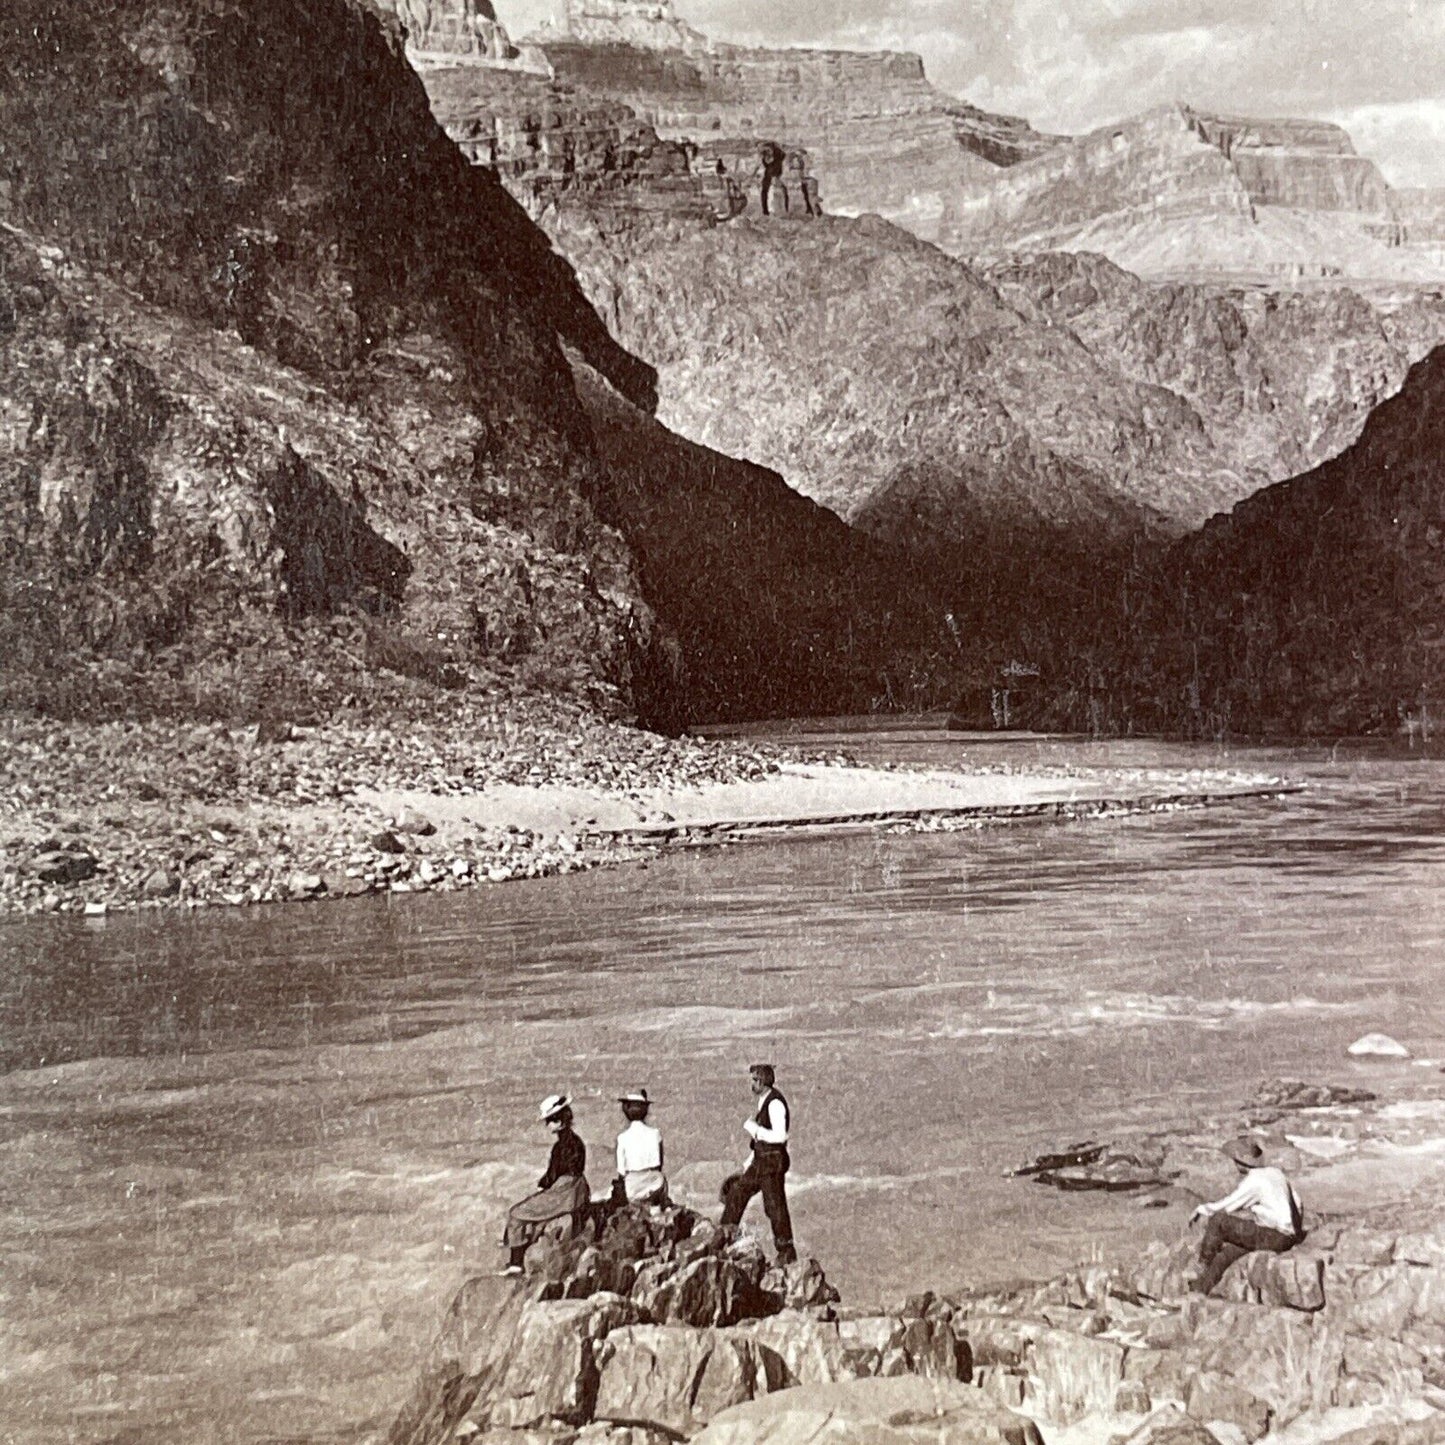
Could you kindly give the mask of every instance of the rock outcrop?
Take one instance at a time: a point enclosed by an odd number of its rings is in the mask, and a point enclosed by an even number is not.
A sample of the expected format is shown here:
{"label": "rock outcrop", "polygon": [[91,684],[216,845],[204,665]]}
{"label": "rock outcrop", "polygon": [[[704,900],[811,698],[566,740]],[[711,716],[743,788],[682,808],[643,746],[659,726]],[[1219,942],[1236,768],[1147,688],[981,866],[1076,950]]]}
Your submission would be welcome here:
{"label": "rock outcrop", "polygon": [[983,529],[1002,526],[1071,530],[1081,543],[1159,527],[1182,531],[1265,485],[1328,456],[1353,440],[1371,407],[1402,381],[1408,365],[1445,336],[1445,305],[1413,298],[1393,307],[1346,291],[1274,298],[1146,284],[1098,257],[1055,254],[969,265],[875,219],[782,227],[744,218],[714,229],[659,224],[616,229],[575,216],[562,216],[553,230],[615,334],[658,369],[662,420],[697,441],[776,469],[801,491],[886,539],[913,547],[975,542]]}
{"label": "rock outcrop", "polygon": [[[605,462],[571,377],[583,365],[644,416],[655,403],[655,373],[612,339],[565,263],[489,169],[470,165],[433,120],[424,90],[402,55],[400,26],[346,0],[317,0],[299,28],[294,9],[271,3],[213,14],[206,0],[129,0],[83,19],[23,0],[0,23],[0,521],[8,558],[0,609],[4,705],[81,715],[173,712],[223,717],[308,716],[400,678],[404,690],[572,690],[607,708],[674,720],[689,714],[680,649],[655,623],[625,537],[598,517],[600,507],[626,523],[638,515],[615,500],[641,484],[655,497],[649,516],[737,558],[738,514],[725,501],[730,476],[751,488],[754,472],[715,457],[717,538],[698,534],[701,513],[644,455]],[[776,636],[790,628],[792,578],[755,569],[731,621],[758,607]],[[737,667],[714,672],[702,622],[691,616],[686,650],[704,676],[745,678]],[[800,510],[781,485],[763,524],[782,539]],[[868,648],[874,660],[895,650],[891,601]],[[861,563],[855,553],[829,584],[856,589]],[[814,650],[807,686],[828,687],[829,663]],[[794,600],[813,610],[827,565]],[[878,598],[895,587],[890,567],[869,584]],[[738,695],[734,709],[760,712],[765,700]]]}
{"label": "rock outcrop", "polygon": [[[1211,1298],[1189,1292],[1199,1237],[1147,1247],[1131,1262],[1076,1269],[1044,1283],[919,1296],[886,1310],[850,1311],[835,1300],[786,1308],[805,1271],[762,1275],[755,1246],[723,1243],[710,1225],[690,1218],[682,1229],[657,1214],[623,1219],[619,1238],[544,1250],[529,1281],[476,1280],[461,1290],[388,1438],[391,1445],[439,1445],[452,1439],[515,1445],[541,1438],[577,1445],[623,1445],[692,1439],[706,1445],[796,1445],[823,1438],[845,1445],[1035,1445],[1053,1439],[1228,1445],[1274,1438],[1431,1445],[1445,1437],[1440,1345],[1445,1324],[1445,1226],[1433,1201],[1424,1197],[1340,1219],[1311,1220],[1308,1239],[1285,1255],[1249,1254],[1234,1263]],[[658,1320],[633,1284],[613,1273],[624,1258],[634,1278],[685,1273],[705,1259],[728,1264],[759,1283],[751,1318],[735,1324]],[[1207,1139],[1182,1135],[1166,1145],[1179,1159],[1195,1158],[1214,1188],[1228,1164]],[[1312,1119],[1326,1134],[1345,1123],[1324,1107]],[[609,1276],[622,1292],[598,1287]]]}
{"label": "rock outcrop", "polygon": [[475,63],[547,72],[545,57],[531,47],[525,53],[512,42],[489,0],[373,0],[378,9],[395,14],[405,30],[407,58],[419,68],[435,64]]}
{"label": "rock outcrop", "polygon": [[1177,104],[1107,126],[987,177],[953,198],[939,229],[939,242],[955,253],[1056,250],[1098,252],[1137,274],[1161,279],[1253,278],[1276,282],[1339,276],[1439,283],[1445,271],[1422,247],[1407,246],[1409,201],[1402,203],[1373,162],[1356,154],[1348,135],[1336,125],[1304,120],[1258,120],[1211,115]]}
{"label": "rock outcrop", "polygon": [[1177,547],[1161,582],[1164,627],[1178,651],[1198,659],[1189,671],[1203,711],[1220,726],[1253,730],[1352,731],[1427,727],[1445,692],[1437,598],[1445,580],[1442,557],[1445,433],[1445,350],[1437,350],[1413,368],[1400,392],[1374,411],[1357,442],[1324,466],[1256,494]]}

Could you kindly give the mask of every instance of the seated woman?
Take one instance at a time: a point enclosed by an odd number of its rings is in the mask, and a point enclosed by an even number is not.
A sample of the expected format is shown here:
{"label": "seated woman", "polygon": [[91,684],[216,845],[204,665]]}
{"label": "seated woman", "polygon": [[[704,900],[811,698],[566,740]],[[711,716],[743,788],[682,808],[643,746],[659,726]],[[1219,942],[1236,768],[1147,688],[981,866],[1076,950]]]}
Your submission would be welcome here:
{"label": "seated woman", "polygon": [[660,1204],[667,1202],[667,1183],[663,1171],[663,1145],[660,1130],[645,1122],[651,1106],[646,1088],[637,1087],[618,1099],[628,1126],[618,1135],[616,1149],[618,1175],[613,1186],[613,1201],[618,1204]]}
{"label": "seated woman", "polygon": [[508,1213],[503,1243],[510,1251],[506,1274],[521,1274],[526,1250],[540,1235],[547,1224],[557,1219],[571,1219],[574,1228],[590,1207],[590,1190],[585,1177],[586,1150],[583,1142],[572,1129],[573,1116],[568,1095],[554,1094],[543,1100],[539,1110],[542,1120],[555,1137],[547,1168],[538,1182],[538,1191],[514,1206]]}
{"label": "seated woman", "polygon": [[1282,1254],[1295,1246],[1304,1236],[1301,1204],[1293,1187],[1280,1169],[1264,1166],[1264,1152],[1255,1140],[1241,1137],[1225,1147],[1224,1152],[1233,1160],[1243,1176],[1238,1188],[1222,1200],[1197,1206],[1190,1221],[1208,1220],[1200,1248],[1201,1272],[1192,1286],[1195,1291],[1208,1295],[1232,1264],[1247,1253],[1264,1250]]}

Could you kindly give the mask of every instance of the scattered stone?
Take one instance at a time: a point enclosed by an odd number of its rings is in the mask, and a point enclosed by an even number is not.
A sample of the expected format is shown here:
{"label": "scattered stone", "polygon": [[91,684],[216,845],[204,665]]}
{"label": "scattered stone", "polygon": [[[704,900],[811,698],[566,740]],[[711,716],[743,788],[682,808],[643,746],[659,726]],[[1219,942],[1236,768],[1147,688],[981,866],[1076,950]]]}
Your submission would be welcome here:
{"label": "scattered stone", "polygon": [[420,837],[427,837],[435,835],[437,831],[436,825],[426,816],[415,810],[408,809],[403,811],[397,819],[397,828],[401,831]]}
{"label": "scattered stone", "polygon": [[98,917],[104,917],[108,914],[109,906],[105,901],[90,901],[85,903],[83,912],[85,917],[93,918]]}
{"label": "scattered stone", "polygon": [[292,896],[299,898],[309,897],[325,892],[326,885],[322,875],[315,873],[296,873],[291,876],[288,886]]}
{"label": "scattered stone", "polygon": [[70,884],[87,881],[97,874],[99,865],[95,857],[89,853],[81,850],[56,850],[42,853],[33,860],[32,870],[41,883]]}
{"label": "scattered stone", "polygon": [[1384,1033],[1370,1033],[1358,1039],[1349,1046],[1347,1052],[1353,1056],[1395,1058],[1410,1058],[1410,1051],[1397,1041]]}
{"label": "scattered stone", "polygon": [[[1299,1080],[1273,1079],[1260,1084],[1251,1102],[1256,1106],[1284,1109],[1302,1109],[1328,1107],[1373,1102],[1377,1096],[1371,1091],[1327,1084],[1309,1084]],[[1353,1054],[1365,1040],[1360,1040],[1349,1049]]]}
{"label": "scattered stone", "polygon": [[405,853],[405,847],[393,832],[386,830],[381,830],[370,835],[369,843],[374,851],[384,854],[397,855]]}
{"label": "scattered stone", "polygon": [[141,890],[143,897],[150,899],[164,899],[176,896],[180,888],[180,879],[162,867],[153,871],[146,877]]}

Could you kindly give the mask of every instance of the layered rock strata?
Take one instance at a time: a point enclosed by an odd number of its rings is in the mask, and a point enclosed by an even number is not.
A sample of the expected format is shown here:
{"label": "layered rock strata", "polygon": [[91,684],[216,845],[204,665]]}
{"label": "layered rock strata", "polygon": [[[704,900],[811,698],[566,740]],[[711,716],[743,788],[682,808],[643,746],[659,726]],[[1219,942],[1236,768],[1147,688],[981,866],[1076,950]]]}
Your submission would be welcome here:
{"label": "layered rock strata", "polygon": [[703,50],[666,50],[618,45],[600,46],[544,35],[539,37],[558,78],[586,93],[623,102],[665,136],[709,143],[746,159],[746,173],[755,166],[755,140],[766,137],[813,154],[827,209],[846,214],[876,212],[906,224],[920,235],[933,236],[949,195],[993,172],[997,165],[1046,148],[1053,142],[1015,118],[990,115],[943,96],[927,81],[920,58],[907,54],[809,50],[767,50],[714,44]]}
{"label": "layered rock strata", "polygon": [[955,252],[973,253],[995,249],[1097,251],[1141,275],[1183,277],[1249,275],[1279,281],[1335,276],[1439,282],[1445,273],[1417,251],[1401,247],[1408,233],[1397,198],[1373,162],[1357,154],[1343,129],[1319,121],[1231,119],[1172,105],[1092,132],[996,174],[954,197],[940,230],[940,242]]}

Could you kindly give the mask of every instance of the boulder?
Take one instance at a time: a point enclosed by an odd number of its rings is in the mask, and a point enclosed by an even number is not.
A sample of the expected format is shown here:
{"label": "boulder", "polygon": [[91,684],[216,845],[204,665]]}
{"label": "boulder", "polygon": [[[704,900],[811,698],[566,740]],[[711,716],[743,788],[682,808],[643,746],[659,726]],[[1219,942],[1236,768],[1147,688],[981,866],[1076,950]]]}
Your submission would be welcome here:
{"label": "boulder", "polygon": [[1402,1059],[1411,1057],[1410,1051],[1392,1037],[1382,1033],[1370,1033],[1358,1039],[1348,1046],[1347,1052],[1354,1056],[1392,1058]]}
{"label": "boulder", "polygon": [[1187,1388],[1185,1407],[1190,1416],[1205,1423],[1222,1422],[1238,1427],[1248,1442],[1254,1442],[1268,1431],[1272,1413],[1268,1405],[1225,1374],[1205,1371],[1192,1376]]}
{"label": "boulder", "polygon": [[437,830],[436,825],[423,814],[413,809],[404,809],[396,821],[397,830],[421,837],[435,836]]}
{"label": "boulder", "polygon": [[1282,1255],[1260,1250],[1246,1255],[1231,1265],[1213,1292],[1217,1298],[1310,1312],[1318,1311],[1325,1306],[1324,1260],[1316,1255],[1293,1250]]}
{"label": "boulder", "polygon": [[774,1297],[780,1310],[799,1310],[838,1304],[840,1297],[838,1291],[830,1284],[817,1260],[809,1258],[784,1266],[775,1266],[763,1276],[760,1286],[763,1292]]}
{"label": "boulder", "polygon": [[370,846],[375,852],[392,855],[400,855],[406,851],[404,845],[394,832],[388,830],[381,830],[372,834],[369,839]]}
{"label": "boulder", "polygon": [[1432,1233],[1427,1232],[1402,1234],[1394,1241],[1393,1258],[1396,1262],[1429,1266],[1439,1269],[1445,1269],[1445,1227]]}
{"label": "boulder", "polygon": [[599,1374],[594,1354],[597,1343],[614,1329],[636,1323],[639,1312],[629,1300],[610,1294],[595,1294],[585,1299],[529,1303],[522,1311],[504,1373],[494,1387],[484,1390],[473,1407],[472,1415],[484,1415],[488,1424],[516,1429],[539,1426],[553,1420],[578,1425],[592,1419]]}
{"label": "boulder", "polygon": [[1028,1356],[1029,1385],[1024,1404],[1029,1412],[1068,1425],[1089,1413],[1111,1411],[1125,1376],[1126,1349],[1114,1341],[1080,1336],[1065,1330],[1045,1328],[1034,1337]]}
{"label": "boulder", "polygon": [[638,1269],[631,1296],[648,1318],[659,1324],[684,1324],[699,1327],[725,1326],[768,1313],[767,1304],[752,1280],[730,1260],[709,1254],[677,1269],[668,1261],[649,1262]]}
{"label": "boulder", "polygon": [[788,1389],[724,1411],[695,1439],[695,1445],[807,1445],[825,1439],[829,1445],[1042,1445],[1042,1438],[1032,1421],[1015,1414],[971,1387],[956,1382],[903,1377],[895,1379],[866,1379]]}
{"label": "boulder", "polygon": [[736,1327],[731,1333],[750,1340],[777,1357],[785,1385],[832,1383],[839,1380],[866,1377],[876,1373],[882,1349],[859,1347],[846,1342],[836,1322],[824,1321],[794,1311],[785,1311],[775,1316]]}
{"label": "boulder", "polygon": [[720,1412],[783,1384],[780,1364],[770,1379],[768,1362],[777,1358],[739,1333],[668,1325],[641,1325],[614,1331],[598,1346],[596,1357],[600,1373],[595,1402],[596,1418],[627,1424],[639,1424],[674,1432],[674,1437],[692,1435]]}
{"label": "boulder", "polygon": [[[885,1375],[911,1374],[940,1379],[957,1379],[971,1373],[971,1352],[966,1342],[960,1342],[949,1321],[916,1317],[900,1322],[901,1327],[891,1340],[880,1361],[879,1373]],[[969,1362],[968,1368],[960,1371],[960,1361],[966,1358]]]}
{"label": "boulder", "polygon": [[1213,1370],[1228,1377],[1270,1406],[1278,1427],[1307,1411],[1320,1409],[1332,1403],[1345,1372],[1345,1339],[1342,1331],[1331,1327],[1324,1312],[1309,1314],[1287,1309],[1266,1309],[1253,1305],[1224,1302],[1195,1296],[1183,1308],[1191,1335],[1184,1354],[1196,1370]]}
{"label": "boulder", "polygon": [[457,1428],[484,1387],[498,1380],[505,1368],[527,1297],[527,1287],[519,1277],[480,1276],[467,1281],[456,1295],[411,1392],[388,1433],[386,1445],[444,1445],[452,1440]]}
{"label": "boulder", "polygon": [[180,884],[178,877],[164,868],[157,868],[148,874],[142,883],[141,890],[142,896],[149,899],[162,899],[173,897],[179,892]]}
{"label": "boulder", "polygon": [[42,883],[66,884],[82,882],[94,877],[98,871],[98,863],[95,857],[87,852],[78,850],[44,852],[36,856],[31,865],[32,871]]}

